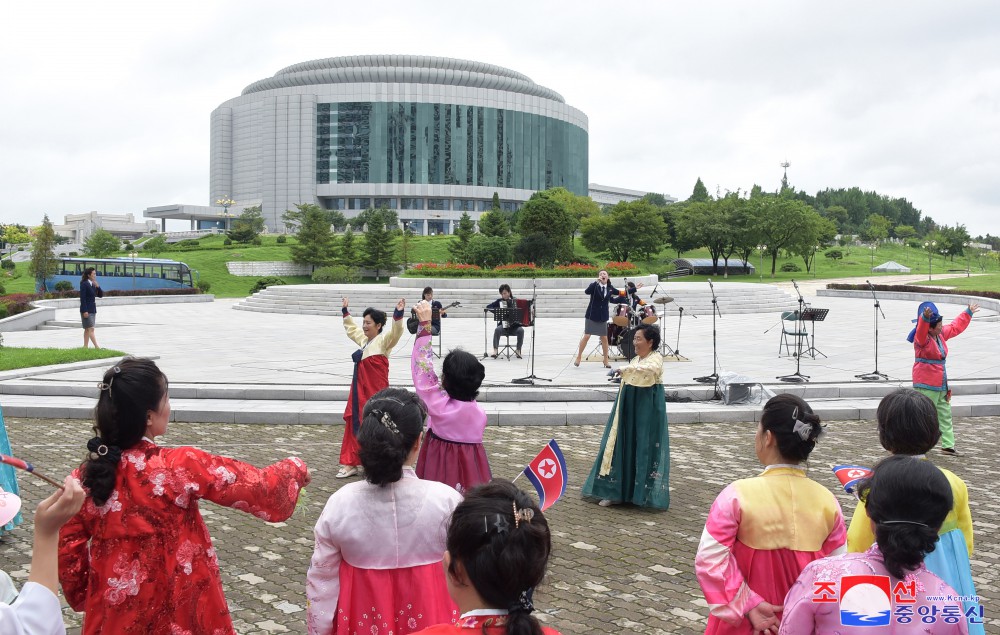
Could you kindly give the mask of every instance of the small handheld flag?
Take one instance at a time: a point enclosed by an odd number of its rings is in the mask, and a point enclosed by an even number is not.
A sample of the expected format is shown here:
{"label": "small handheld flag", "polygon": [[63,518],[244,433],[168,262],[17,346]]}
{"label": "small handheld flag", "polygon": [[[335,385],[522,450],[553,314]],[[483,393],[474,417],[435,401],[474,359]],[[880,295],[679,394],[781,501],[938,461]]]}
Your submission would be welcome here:
{"label": "small handheld flag", "polygon": [[544,511],[557,501],[565,492],[567,481],[566,463],[563,454],[553,438],[528,465],[522,472],[529,480],[535,488],[538,494],[540,503],[539,508]]}
{"label": "small handheld flag", "polygon": [[835,465],[832,469],[847,493],[853,494],[856,487],[861,480],[868,477],[872,474],[872,470],[863,466],[853,465]]}
{"label": "small handheld flag", "polygon": [[35,470],[34,466],[30,463],[11,456],[0,454],[0,463],[10,465],[15,468],[23,470],[53,485],[60,489],[63,489],[63,485],[43,475]]}

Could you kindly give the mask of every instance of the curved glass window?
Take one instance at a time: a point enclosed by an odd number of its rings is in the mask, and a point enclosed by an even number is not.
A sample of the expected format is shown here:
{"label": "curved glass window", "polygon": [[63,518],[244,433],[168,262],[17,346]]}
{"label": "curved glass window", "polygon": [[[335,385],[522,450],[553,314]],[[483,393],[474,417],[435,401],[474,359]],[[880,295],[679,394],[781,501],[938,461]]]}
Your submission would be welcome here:
{"label": "curved glass window", "polygon": [[464,185],[540,190],[561,186],[581,196],[588,193],[588,133],[578,126],[545,116],[517,111],[475,106],[408,102],[341,102],[317,104],[317,183],[398,183]]}

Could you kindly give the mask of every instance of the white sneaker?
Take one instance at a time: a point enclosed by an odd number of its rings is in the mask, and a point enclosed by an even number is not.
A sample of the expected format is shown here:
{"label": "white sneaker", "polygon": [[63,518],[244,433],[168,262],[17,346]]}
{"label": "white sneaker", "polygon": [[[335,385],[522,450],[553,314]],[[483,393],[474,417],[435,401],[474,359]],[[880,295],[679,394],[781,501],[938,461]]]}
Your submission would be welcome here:
{"label": "white sneaker", "polygon": [[356,466],[341,466],[339,472],[334,476],[338,479],[346,478],[357,475],[359,472],[359,468]]}
{"label": "white sneaker", "polygon": [[616,503],[609,499],[602,499],[598,504],[603,507],[609,507],[616,504]]}

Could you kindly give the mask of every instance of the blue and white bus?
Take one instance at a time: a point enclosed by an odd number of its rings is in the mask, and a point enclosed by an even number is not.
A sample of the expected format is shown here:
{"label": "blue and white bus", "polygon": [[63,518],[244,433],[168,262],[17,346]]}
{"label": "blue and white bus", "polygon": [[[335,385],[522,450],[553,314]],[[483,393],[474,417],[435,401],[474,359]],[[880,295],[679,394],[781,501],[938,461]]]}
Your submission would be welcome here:
{"label": "blue and white bus", "polygon": [[58,259],[58,272],[46,281],[47,290],[54,290],[56,282],[69,281],[74,289],[78,289],[84,270],[90,267],[95,267],[101,289],[108,290],[155,289],[176,288],[190,288],[194,286],[192,271],[185,263],[171,260],[146,258],[105,258],[66,257]]}

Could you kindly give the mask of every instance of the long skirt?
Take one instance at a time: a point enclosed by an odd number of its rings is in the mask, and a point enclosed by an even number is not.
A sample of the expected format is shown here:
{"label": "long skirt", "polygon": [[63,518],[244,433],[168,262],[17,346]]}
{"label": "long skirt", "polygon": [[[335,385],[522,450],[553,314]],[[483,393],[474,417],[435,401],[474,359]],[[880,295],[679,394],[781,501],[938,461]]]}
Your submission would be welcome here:
{"label": "long skirt", "polygon": [[624,384],[617,397],[603,434],[597,458],[582,490],[585,497],[608,499],[616,503],[627,503],[666,510],[669,506],[669,437],[663,385],[659,384],[649,387],[638,387]]}
{"label": "long skirt", "polygon": [[[939,536],[934,550],[926,555],[924,563],[927,569],[939,577],[955,590],[957,594],[966,598],[973,598],[977,596],[974,582],[971,576],[971,565],[969,560],[967,547],[964,536],[961,530],[956,528]],[[967,622],[969,635],[979,635],[985,633],[983,623]],[[979,603],[971,601],[963,601],[963,612],[967,613],[971,610],[977,616],[980,609]]]}
{"label": "long skirt", "polygon": [[488,459],[482,443],[465,443],[449,441],[437,436],[429,429],[419,452],[416,473],[419,478],[443,483],[452,487],[461,493],[476,485],[489,482],[492,477]]}
{"label": "long skirt", "polygon": [[[15,468],[5,464],[0,464],[0,488],[5,492],[17,495],[19,494]],[[3,418],[2,409],[0,409],[0,454],[11,455],[12,453]],[[12,520],[5,525],[0,526],[0,535],[5,531],[11,531],[24,520],[20,511]]]}

